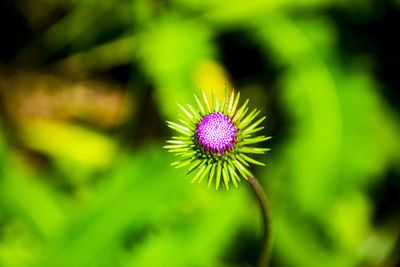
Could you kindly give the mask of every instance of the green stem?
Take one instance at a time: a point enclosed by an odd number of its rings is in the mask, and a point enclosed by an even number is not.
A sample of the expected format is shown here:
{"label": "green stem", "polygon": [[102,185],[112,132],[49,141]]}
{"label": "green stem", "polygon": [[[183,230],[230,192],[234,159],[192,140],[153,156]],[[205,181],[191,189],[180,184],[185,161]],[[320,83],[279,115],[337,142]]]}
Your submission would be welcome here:
{"label": "green stem", "polygon": [[263,245],[259,262],[258,267],[265,267],[269,265],[271,249],[272,242],[271,225],[271,219],[269,209],[269,205],[266,196],[263,189],[255,177],[248,176],[248,181],[251,186],[257,197],[262,210],[263,215],[264,227],[264,234]]}

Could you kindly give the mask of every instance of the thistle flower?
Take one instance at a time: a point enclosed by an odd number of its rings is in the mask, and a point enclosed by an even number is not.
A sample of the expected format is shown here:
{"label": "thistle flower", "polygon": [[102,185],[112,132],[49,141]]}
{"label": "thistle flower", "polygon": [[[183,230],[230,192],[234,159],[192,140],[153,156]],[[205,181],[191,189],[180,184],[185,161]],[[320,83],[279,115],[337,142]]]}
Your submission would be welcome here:
{"label": "thistle flower", "polygon": [[265,118],[265,116],[253,123],[253,120],[261,113],[255,109],[246,116],[249,109],[247,106],[248,98],[242,106],[238,108],[240,93],[235,96],[233,91],[230,97],[226,95],[226,87],[225,85],[222,102],[220,104],[212,92],[212,100],[210,104],[204,92],[202,91],[203,101],[201,101],[194,95],[198,108],[195,108],[189,104],[187,109],[178,104],[179,108],[183,111],[179,115],[180,119],[178,123],[167,121],[168,126],[181,134],[167,141],[171,144],[163,147],[181,157],[181,159],[170,164],[179,168],[190,165],[186,174],[196,171],[192,183],[196,181],[200,183],[207,177],[208,179],[208,187],[210,187],[215,177],[216,189],[218,189],[222,181],[223,185],[229,190],[229,185],[231,181],[237,189],[242,177],[247,180],[248,176],[254,177],[252,173],[248,170],[249,163],[265,166],[264,164],[246,155],[247,153],[259,154],[263,154],[270,149],[249,146],[269,139],[272,137],[260,136],[252,136],[265,127],[257,127]]}

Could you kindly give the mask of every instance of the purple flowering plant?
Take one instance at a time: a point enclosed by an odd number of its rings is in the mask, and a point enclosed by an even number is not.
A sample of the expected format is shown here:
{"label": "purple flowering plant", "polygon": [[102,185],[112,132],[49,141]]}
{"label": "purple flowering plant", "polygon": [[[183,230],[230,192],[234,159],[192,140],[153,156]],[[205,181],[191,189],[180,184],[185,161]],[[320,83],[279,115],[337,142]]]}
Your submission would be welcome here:
{"label": "purple flowering plant", "polygon": [[264,223],[264,236],[263,247],[258,266],[266,267],[269,263],[271,244],[271,228],[269,207],[267,199],[262,187],[249,169],[250,163],[265,166],[262,162],[256,160],[246,154],[263,154],[270,149],[252,146],[272,138],[265,136],[259,136],[255,134],[264,128],[261,124],[266,117],[262,117],[254,122],[260,112],[255,108],[248,114],[249,109],[247,105],[249,101],[248,98],[243,105],[238,107],[240,92],[236,96],[233,91],[230,96],[226,96],[226,85],[225,85],[221,103],[211,92],[211,104],[207,99],[206,94],[202,90],[202,102],[194,95],[197,105],[197,109],[188,103],[187,108],[177,104],[183,112],[179,114],[180,119],[178,123],[167,121],[169,127],[177,131],[181,135],[172,137],[172,140],[168,140],[169,145],[163,146],[181,158],[171,164],[177,168],[189,166],[187,173],[195,172],[192,183],[196,182],[201,183],[207,176],[208,180],[208,187],[210,187],[215,177],[216,189],[222,184],[228,191],[231,181],[237,189],[242,177],[248,181],[257,197],[262,210]]}

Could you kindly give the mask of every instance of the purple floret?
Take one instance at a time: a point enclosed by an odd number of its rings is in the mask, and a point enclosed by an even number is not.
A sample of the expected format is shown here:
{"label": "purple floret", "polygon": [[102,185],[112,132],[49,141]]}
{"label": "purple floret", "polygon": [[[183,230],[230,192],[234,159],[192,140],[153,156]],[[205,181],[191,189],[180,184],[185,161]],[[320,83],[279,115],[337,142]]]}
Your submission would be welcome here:
{"label": "purple floret", "polygon": [[197,129],[196,134],[198,138],[198,142],[203,146],[204,150],[210,151],[214,154],[218,152],[222,155],[226,150],[232,150],[234,145],[236,142],[237,134],[238,130],[237,129],[230,118],[219,112],[215,112],[206,116],[202,120],[198,125]]}

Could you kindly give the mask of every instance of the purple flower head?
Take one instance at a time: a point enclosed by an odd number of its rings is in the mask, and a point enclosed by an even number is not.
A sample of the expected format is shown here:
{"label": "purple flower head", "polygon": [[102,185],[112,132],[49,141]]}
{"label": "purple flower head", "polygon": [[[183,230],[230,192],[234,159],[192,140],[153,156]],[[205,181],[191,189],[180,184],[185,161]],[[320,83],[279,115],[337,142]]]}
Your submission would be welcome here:
{"label": "purple flower head", "polygon": [[222,156],[225,151],[233,149],[233,145],[236,143],[237,135],[238,130],[237,129],[230,118],[222,113],[218,112],[214,112],[204,117],[198,125],[196,133],[198,139],[198,143],[202,145],[204,150],[208,150],[215,154],[219,152]]}
{"label": "purple flower head", "polygon": [[222,99],[219,99],[212,94],[210,103],[204,91],[202,93],[202,102],[194,95],[198,108],[188,104],[186,108],[178,104],[182,112],[179,114],[180,120],[176,122],[167,121],[168,126],[180,134],[179,136],[173,136],[168,145],[163,147],[181,158],[170,165],[180,168],[190,165],[186,173],[196,172],[192,181],[192,183],[196,181],[200,182],[204,179],[208,179],[208,188],[214,182],[217,190],[221,183],[228,189],[231,182],[237,188],[241,178],[247,179],[254,176],[248,168],[250,163],[258,165],[265,166],[265,164],[245,154],[263,154],[270,149],[261,147],[254,147],[254,145],[269,139],[271,137],[255,134],[265,127],[258,127],[266,117],[265,116],[254,122],[253,121],[261,112],[255,109],[248,113],[249,109],[247,105],[250,100],[246,100],[243,105],[239,105],[240,92],[236,96],[233,91],[228,97],[225,86]]}

